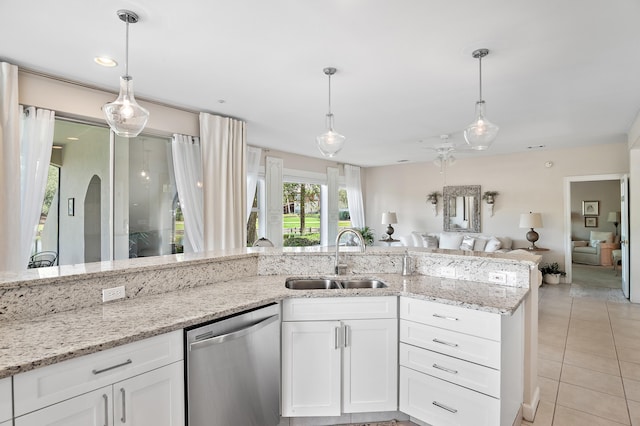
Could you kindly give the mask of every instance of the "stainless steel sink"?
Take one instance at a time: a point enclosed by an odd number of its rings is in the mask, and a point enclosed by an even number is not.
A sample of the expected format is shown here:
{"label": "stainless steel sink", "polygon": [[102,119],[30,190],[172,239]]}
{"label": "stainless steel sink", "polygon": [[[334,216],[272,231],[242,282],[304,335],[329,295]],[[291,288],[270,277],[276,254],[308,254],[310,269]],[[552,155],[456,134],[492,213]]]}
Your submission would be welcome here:
{"label": "stainless steel sink", "polygon": [[285,287],[290,289],[297,290],[327,289],[340,289],[341,287],[337,281],[331,279],[317,278],[288,278],[285,282]]}
{"label": "stainless steel sink", "polygon": [[344,289],[353,289],[358,288],[356,289],[373,288],[385,288],[388,286],[381,281],[374,279],[352,279],[348,280],[342,280],[340,283]]}
{"label": "stainless steel sink", "polygon": [[312,290],[316,289],[320,290],[333,289],[348,289],[387,288],[386,284],[379,280],[373,279],[340,279],[342,280],[327,278],[298,278],[293,277],[285,279],[285,288],[296,290]]}

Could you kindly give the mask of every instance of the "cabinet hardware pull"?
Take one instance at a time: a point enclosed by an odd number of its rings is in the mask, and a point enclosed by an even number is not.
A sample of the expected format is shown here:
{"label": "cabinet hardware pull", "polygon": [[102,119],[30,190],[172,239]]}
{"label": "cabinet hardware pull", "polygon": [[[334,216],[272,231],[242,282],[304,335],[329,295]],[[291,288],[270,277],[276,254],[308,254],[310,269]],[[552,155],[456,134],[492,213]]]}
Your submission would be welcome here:
{"label": "cabinet hardware pull", "polygon": [[432,404],[438,407],[448,411],[455,414],[458,410],[447,406],[443,404],[436,402],[438,401],[433,401]]}
{"label": "cabinet hardware pull", "polygon": [[120,389],[122,400],[122,414],[121,421],[122,423],[126,423],[126,402],[125,397],[126,399],[125,389],[123,388]]}
{"label": "cabinet hardware pull", "polygon": [[108,396],[105,394],[103,394],[104,404],[105,409],[104,411],[105,421],[104,426],[108,426]]}
{"label": "cabinet hardware pull", "polygon": [[335,341],[335,349],[339,349],[340,348],[339,335],[339,331],[341,327],[335,327],[334,331]]}
{"label": "cabinet hardware pull", "polygon": [[102,369],[93,369],[92,372],[95,375],[97,375],[107,371],[127,365],[132,363],[132,359],[127,359],[125,362],[112,366]]}
{"label": "cabinet hardware pull", "polygon": [[452,347],[458,347],[458,344],[444,341],[440,340],[436,338],[435,338],[431,340],[436,343],[446,345]]}
{"label": "cabinet hardware pull", "polygon": [[452,321],[459,321],[459,319],[454,317],[443,316],[443,315],[433,313],[432,316],[440,319],[444,319]]}
{"label": "cabinet hardware pull", "polygon": [[432,367],[449,373],[454,374],[458,374],[458,371],[444,367],[441,366],[435,363],[432,366]]}
{"label": "cabinet hardware pull", "polygon": [[350,335],[349,331],[349,327],[348,325],[344,325],[344,346],[345,348],[349,346]]}

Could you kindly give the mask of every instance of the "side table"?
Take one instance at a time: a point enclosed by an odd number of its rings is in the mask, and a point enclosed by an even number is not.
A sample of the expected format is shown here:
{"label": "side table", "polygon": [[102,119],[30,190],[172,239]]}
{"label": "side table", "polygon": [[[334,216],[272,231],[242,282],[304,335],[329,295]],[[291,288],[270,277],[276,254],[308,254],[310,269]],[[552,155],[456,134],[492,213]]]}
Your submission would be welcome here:
{"label": "side table", "polygon": [[620,248],[620,243],[600,243],[600,262],[601,266],[612,266],[612,251]]}
{"label": "side table", "polygon": [[393,244],[391,243],[400,242],[400,240],[398,240],[391,238],[387,238],[389,239],[381,239],[377,241],[384,243],[387,243],[388,246],[390,246]]}

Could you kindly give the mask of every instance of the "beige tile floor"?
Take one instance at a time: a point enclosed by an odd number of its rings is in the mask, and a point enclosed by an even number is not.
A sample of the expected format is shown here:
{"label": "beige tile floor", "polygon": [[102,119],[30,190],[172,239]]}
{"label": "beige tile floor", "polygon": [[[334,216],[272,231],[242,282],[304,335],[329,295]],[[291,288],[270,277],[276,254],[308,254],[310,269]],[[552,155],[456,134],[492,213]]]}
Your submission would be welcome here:
{"label": "beige tile floor", "polygon": [[539,383],[541,391],[541,399],[534,423],[523,421],[521,425],[549,426],[598,425],[640,425],[640,304],[632,304],[619,297],[611,297],[611,291],[587,291],[572,289],[570,284],[561,284],[556,286],[543,285],[540,289],[539,308]]}

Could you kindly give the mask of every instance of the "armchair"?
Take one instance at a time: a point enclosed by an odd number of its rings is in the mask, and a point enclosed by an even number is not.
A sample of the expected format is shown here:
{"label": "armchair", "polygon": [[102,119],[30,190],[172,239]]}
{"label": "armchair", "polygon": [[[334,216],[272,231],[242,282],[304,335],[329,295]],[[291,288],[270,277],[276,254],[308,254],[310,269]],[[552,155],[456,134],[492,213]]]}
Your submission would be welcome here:
{"label": "armchair", "polygon": [[612,232],[603,232],[591,231],[589,241],[572,241],[572,262],[576,263],[594,265],[601,265],[601,242],[611,243],[615,240]]}

